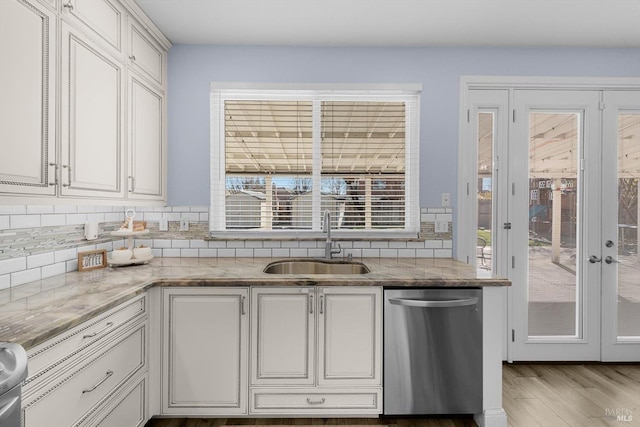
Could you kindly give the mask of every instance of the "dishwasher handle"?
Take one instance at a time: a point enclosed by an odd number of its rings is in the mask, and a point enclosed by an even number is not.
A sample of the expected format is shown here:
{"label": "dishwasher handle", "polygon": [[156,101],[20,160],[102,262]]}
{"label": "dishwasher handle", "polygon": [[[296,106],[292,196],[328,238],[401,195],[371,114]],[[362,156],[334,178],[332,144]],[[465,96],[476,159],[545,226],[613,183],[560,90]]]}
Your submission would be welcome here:
{"label": "dishwasher handle", "polygon": [[472,298],[439,300],[415,299],[389,298],[389,302],[393,305],[397,305],[410,307],[427,308],[445,308],[469,306],[478,304],[479,297],[470,297]]}

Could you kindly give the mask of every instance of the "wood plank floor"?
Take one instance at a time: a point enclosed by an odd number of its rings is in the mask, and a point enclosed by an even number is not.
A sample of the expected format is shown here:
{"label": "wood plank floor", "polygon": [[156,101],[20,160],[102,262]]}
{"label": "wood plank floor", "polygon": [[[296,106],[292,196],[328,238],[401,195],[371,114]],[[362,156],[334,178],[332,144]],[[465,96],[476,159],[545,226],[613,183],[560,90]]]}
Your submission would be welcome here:
{"label": "wood plank floor", "polygon": [[[503,406],[507,414],[509,427],[593,427],[597,426],[640,427],[640,364],[569,364],[563,365],[541,364],[505,364],[503,368]],[[377,419],[357,419],[349,418],[279,419],[275,418],[259,419],[195,419],[152,419],[144,427],[219,427],[226,425],[393,425],[399,427],[473,427],[477,425],[471,418],[413,417],[402,418],[382,417]]]}

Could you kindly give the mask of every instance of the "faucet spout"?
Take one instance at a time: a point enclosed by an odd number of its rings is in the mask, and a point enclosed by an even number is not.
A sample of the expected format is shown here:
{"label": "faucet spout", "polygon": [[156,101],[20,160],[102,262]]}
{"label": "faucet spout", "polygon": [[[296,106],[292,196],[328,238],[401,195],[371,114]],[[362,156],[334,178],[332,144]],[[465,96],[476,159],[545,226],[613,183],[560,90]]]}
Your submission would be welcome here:
{"label": "faucet spout", "polygon": [[341,248],[339,244],[337,244],[337,248],[334,248],[334,245],[331,239],[331,215],[329,210],[325,210],[324,215],[323,230],[326,234],[325,249],[325,259],[331,259],[333,254],[337,254],[341,252]]}

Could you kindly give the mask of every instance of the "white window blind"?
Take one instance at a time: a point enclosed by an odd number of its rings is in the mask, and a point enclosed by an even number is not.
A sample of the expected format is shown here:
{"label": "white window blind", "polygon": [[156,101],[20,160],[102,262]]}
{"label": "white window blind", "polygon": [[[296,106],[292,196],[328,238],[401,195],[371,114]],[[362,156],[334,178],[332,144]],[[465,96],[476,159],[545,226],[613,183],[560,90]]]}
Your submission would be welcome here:
{"label": "white window blind", "polygon": [[328,209],[332,215],[332,228],[336,233],[417,232],[419,227],[419,210],[417,202],[418,167],[417,152],[417,96],[379,94],[303,93],[288,91],[273,93],[228,93],[224,91],[212,91],[211,104],[212,119],[211,124],[212,163],[210,229],[211,233],[320,233],[323,212]]}

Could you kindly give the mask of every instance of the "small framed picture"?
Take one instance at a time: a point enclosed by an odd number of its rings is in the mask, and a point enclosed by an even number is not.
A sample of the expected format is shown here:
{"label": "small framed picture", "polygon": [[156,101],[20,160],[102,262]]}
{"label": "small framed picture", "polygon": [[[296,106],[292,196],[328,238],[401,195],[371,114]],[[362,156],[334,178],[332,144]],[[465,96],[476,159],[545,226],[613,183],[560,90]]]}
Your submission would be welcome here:
{"label": "small framed picture", "polygon": [[107,251],[104,249],[100,250],[96,250],[83,252],[78,252],[78,270],[79,272],[103,268],[107,267]]}

